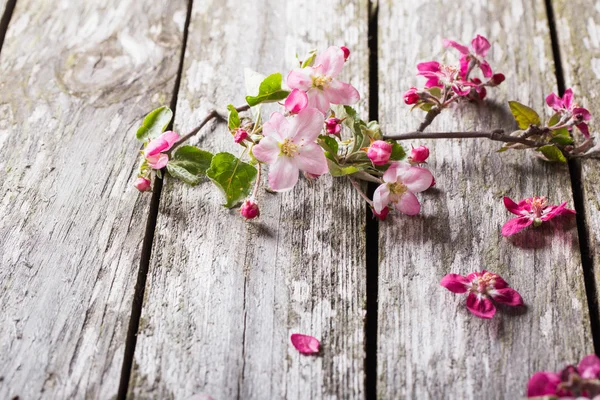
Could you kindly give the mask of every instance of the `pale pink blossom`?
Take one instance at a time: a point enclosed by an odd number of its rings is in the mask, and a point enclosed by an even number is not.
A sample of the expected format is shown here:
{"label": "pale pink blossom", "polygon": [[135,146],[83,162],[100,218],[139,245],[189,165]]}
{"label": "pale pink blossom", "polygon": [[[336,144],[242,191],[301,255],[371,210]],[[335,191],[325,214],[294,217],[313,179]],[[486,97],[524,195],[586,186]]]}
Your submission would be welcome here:
{"label": "pale pink blossom", "polygon": [[565,92],[562,98],[554,93],[552,93],[546,97],[547,104],[556,112],[567,118],[572,118],[573,122],[586,138],[589,138],[589,126],[585,123],[591,119],[591,114],[587,109],[580,107],[575,103],[573,101],[573,92],[571,88],[568,88]]}
{"label": "pale pink blossom", "polygon": [[293,345],[300,353],[310,355],[318,354],[320,350],[320,344],[319,340],[312,336],[301,334],[292,334],[290,338]]}
{"label": "pale pink blossom", "polygon": [[454,274],[448,274],[441,280],[440,284],[452,292],[457,294],[468,293],[466,305],[470,312],[478,317],[488,319],[492,318],[496,312],[496,308],[492,301],[512,306],[518,306],[523,305],[523,301],[519,293],[510,287],[501,277],[496,274],[484,270],[481,272],[475,272],[465,276]]}
{"label": "pale pink blossom", "polygon": [[589,399],[596,400],[600,399],[600,359],[594,353],[583,358],[577,367],[569,365],[557,373],[546,371],[536,372],[530,379],[527,386],[527,394],[528,398],[540,398],[543,396],[553,396],[552,398],[575,400],[584,400]]}
{"label": "pale pink blossom", "polygon": [[325,127],[328,134],[333,135],[339,135],[341,131],[341,124],[342,120],[334,117],[325,120]]}
{"label": "pale pink blossom", "polygon": [[505,206],[508,211],[519,216],[506,222],[502,228],[502,234],[506,237],[517,233],[531,225],[538,226],[544,222],[560,215],[569,215],[576,214],[574,210],[566,208],[567,201],[557,206],[553,205],[548,205],[545,197],[534,197],[521,200],[518,204],[509,198],[505,196],[503,200]]}
{"label": "pale pink blossom", "polygon": [[486,78],[492,77],[493,73],[489,63],[484,59],[486,56],[491,46],[488,40],[484,36],[478,35],[471,41],[471,49],[455,41],[446,39],[443,41],[444,47],[453,47],[461,53],[460,61],[461,69],[461,76],[465,79],[471,62],[479,67]]}
{"label": "pale pink blossom", "polygon": [[152,189],[151,186],[151,181],[148,179],[144,177],[138,177],[135,182],[134,185],[140,192],[150,191]]}
{"label": "pale pink blossom", "polygon": [[286,108],[290,114],[297,114],[306,108],[308,104],[308,98],[307,93],[303,91],[298,89],[293,89],[286,99],[284,104]]}
{"label": "pale pink blossom", "polygon": [[259,207],[258,205],[253,198],[248,198],[243,202],[241,207],[240,208],[240,214],[247,220],[253,219],[259,216],[260,214]]}
{"label": "pale pink blossom", "polygon": [[429,149],[425,146],[421,145],[412,149],[411,152],[410,160],[414,163],[422,163],[426,162],[427,158],[428,158],[430,153]]}
{"label": "pale pink blossom", "polygon": [[393,147],[390,143],[380,140],[375,140],[370,146],[367,152],[368,158],[372,161],[374,165],[384,165],[388,163],[392,153]]}
{"label": "pale pink blossom", "polygon": [[272,114],[270,119],[263,127],[263,133],[264,137],[252,150],[255,157],[261,162],[271,164],[268,177],[269,184],[272,190],[281,192],[291,190],[298,181],[299,171],[303,171],[316,175],[325,174],[328,170],[327,162],[322,148],[315,142],[323,128],[324,120],[323,114],[315,108],[306,108],[295,117],[288,120],[281,114],[276,112]]}
{"label": "pale pink blossom", "polygon": [[168,161],[168,156],[169,155],[162,153],[169,150],[180,137],[178,133],[170,131],[166,131],[158,137],[150,141],[143,151],[143,154],[149,166],[153,169],[159,170],[167,165]]}
{"label": "pale pink blossom", "polygon": [[247,131],[242,128],[238,128],[235,133],[234,138],[235,143],[240,143],[247,139],[248,137],[249,136]]}
{"label": "pale pink blossom", "polygon": [[467,82],[462,79],[460,75],[460,71],[454,66],[444,65],[434,61],[419,63],[417,66],[418,71],[417,75],[425,77],[427,81],[424,88],[430,88],[437,87],[441,88],[445,87],[451,87],[456,94],[460,96],[467,96],[470,92],[472,87],[476,85],[471,82]]}
{"label": "pale pink blossom", "polygon": [[420,209],[420,204],[414,193],[422,192],[430,187],[433,179],[431,172],[424,168],[411,166],[409,163],[399,161],[392,163],[383,176],[384,183],[375,190],[373,198],[373,205],[376,213],[381,214],[383,210],[391,204],[395,209],[402,213],[409,215],[415,215],[419,213]]}
{"label": "pale pink blossom", "polygon": [[340,81],[336,79],[343,67],[345,60],[345,52],[339,47],[333,46],[328,48],[325,52],[317,56],[313,67],[297,68],[292,70],[287,77],[287,83],[290,88],[297,89],[307,92],[308,98],[308,107],[318,108],[324,115],[332,104],[351,105],[357,103],[360,98],[358,91],[352,85]]}

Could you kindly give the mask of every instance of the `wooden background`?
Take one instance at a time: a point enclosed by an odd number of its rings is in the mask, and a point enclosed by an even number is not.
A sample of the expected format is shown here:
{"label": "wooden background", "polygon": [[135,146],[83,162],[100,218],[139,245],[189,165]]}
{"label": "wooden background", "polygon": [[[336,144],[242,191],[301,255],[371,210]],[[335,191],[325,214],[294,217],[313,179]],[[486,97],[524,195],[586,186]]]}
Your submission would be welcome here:
{"label": "wooden background", "polygon": [[[423,114],[409,111],[402,101],[403,91],[417,83],[415,63],[447,57],[441,42],[446,36],[464,42],[481,33],[492,40],[491,65],[508,78],[499,88],[489,90],[490,102],[445,113],[434,122],[432,130],[513,128],[506,101],[514,99],[548,112],[543,99],[550,92],[573,87],[581,104],[600,117],[600,2],[589,0],[452,1],[291,0],[287,1],[145,0],[0,0],[0,189],[0,399],[98,398],[185,399],[204,392],[216,399],[517,399],[523,396],[528,378],[535,370],[554,370],[600,348],[598,297],[600,257],[600,177],[598,160],[565,165],[544,164],[527,153],[495,153],[499,145],[482,140],[414,142],[429,145],[436,188],[421,195],[424,209],[418,217],[395,216],[382,223],[373,223],[363,201],[346,181],[325,177],[311,185],[302,179],[290,194],[260,193],[261,218],[246,224],[235,211],[223,210],[219,193],[207,182],[192,189],[167,178],[152,195],[138,193],[132,185],[137,168],[135,131],[146,113],[160,105],[170,105],[175,111],[174,130],[187,133],[212,109],[243,103],[243,67],[266,73],[289,70],[297,54],[334,44],[348,46],[353,52],[343,74],[361,92],[360,112],[380,121],[386,133],[414,130]],[[464,299],[438,286],[445,273],[466,273],[485,268],[498,272],[521,292],[528,307],[518,311],[502,308],[491,322],[472,317],[464,306]],[[504,194],[516,199],[546,194],[552,203],[567,201],[578,210],[577,221],[554,224],[504,240],[499,229],[510,216],[500,202]],[[210,151],[236,151],[223,124],[213,123],[193,141]],[[288,340],[292,332],[310,333],[322,340],[323,352],[319,357],[300,356]]]}

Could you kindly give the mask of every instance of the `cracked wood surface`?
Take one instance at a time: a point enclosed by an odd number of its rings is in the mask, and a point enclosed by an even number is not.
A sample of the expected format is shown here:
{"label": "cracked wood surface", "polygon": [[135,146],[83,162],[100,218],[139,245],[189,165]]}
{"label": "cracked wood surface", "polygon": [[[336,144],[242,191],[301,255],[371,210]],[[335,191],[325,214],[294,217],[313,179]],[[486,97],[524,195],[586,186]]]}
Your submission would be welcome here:
{"label": "cracked wood surface", "polygon": [[[130,387],[131,398],[185,398],[196,393],[208,393],[216,399],[250,399],[363,398],[365,275],[365,205],[348,182],[332,182],[332,177],[324,177],[311,184],[304,179],[288,194],[271,194],[261,190],[259,196],[261,215],[259,220],[246,224],[236,211],[223,209],[221,195],[211,183],[204,182],[193,189],[167,178],[162,196]],[[174,129],[188,132],[214,107],[224,110],[229,101],[238,106],[244,102],[243,67],[248,67],[265,74],[280,71],[285,75],[296,63],[295,56],[314,48],[324,49],[329,45],[347,45],[353,52],[344,73],[362,94],[361,109],[365,110],[368,78],[367,1],[354,2],[337,0],[290,1],[268,0],[260,8],[250,2],[228,1],[194,1]],[[194,143],[207,150],[240,152],[222,123],[204,129]],[[301,356],[292,346],[288,337],[296,332],[314,335],[322,341],[323,355],[316,357]]]}
{"label": "cracked wood surface", "polygon": [[134,132],[146,112],[171,100],[180,57],[187,0],[165,2],[121,0],[68,1],[18,0],[0,56],[0,186],[2,195],[0,216],[0,397],[25,399],[110,398],[116,395],[150,196],[139,196],[132,184],[138,161],[134,155],[140,147]]}
{"label": "cracked wood surface", "polygon": [[[436,188],[420,195],[423,203],[422,214],[416,217],[396,216],[380,226],[378,392],[380,398],[451,399],[516,399],[523,396],[529,376],[536,370],[556,370],[593,351],[577,234],[574,218],[543,226],[537,232],[527,230],[509,239],[501,237],[500,228],[511,216],[502,205],[503,195],[516,199],[546,194],[553,203],[567,201],[573,206],[567,166],[545,164],[529,154],[514,152],[496,153],[499,144],[483,140],[413,141],[428,145],[432,153],[429,163],[437,181]],[[516,128],[505,101],[515,99],[551,116],[544,104],[545,95],[556,87],[549,31],[544,3],[537,0],[492,1],[484,3],[458,3],[448,0],[433,0],[419,3],[387,1],[379,3],[379,87],[380,119],[385,132],[413,130],[423,116],[421,111],[407,112],[408,107],[399,108],[403,92],[417,82],[415,63],[445,56],[454,61],[455,52],[442,50],[442,38],[453,38],[467,44],[478,32],[490,38],[493,44],[489,59],[508,79],[498,88],[488,90],[488,96],[501,102],[488,104],[488,108],[467,105],[444,113],[429,127],[433,131],[499,128]],[[438,283],[448,273],[466,274],[484,268],[500,274],[523,295],[527,308],[513,309],[501,307],[493,320],[481,320],[470,314],[465,306],[465,296],[452,294]]]}

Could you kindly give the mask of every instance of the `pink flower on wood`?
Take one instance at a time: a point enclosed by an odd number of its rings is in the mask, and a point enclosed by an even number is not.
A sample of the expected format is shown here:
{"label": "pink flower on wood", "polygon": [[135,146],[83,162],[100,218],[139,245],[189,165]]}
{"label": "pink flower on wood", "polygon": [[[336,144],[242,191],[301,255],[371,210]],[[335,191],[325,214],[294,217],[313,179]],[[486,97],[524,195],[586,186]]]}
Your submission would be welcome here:
{"label": "pink flower on wood", "polygon": [[538,226],[543,222],[550,220],[555,217],[561,215],[571,215],[577,213],[573,210],[566,208],[566,201],[557,206],[553,205],[548,205],[545,197],[534,197],[521,200],[518,204],[509,198],[504,196],[504,205],[508,211],[519,216],[506,222],[502,228],[502,232],[503,236],[507,237],[517,233],[531,225]]}
{"label": "pink flower on wood", "polygon": [[143,154],[149,166],[153,169],[159,170],[167,165],[168,161],[168,156],[162,152],[164,152],[169,150],[180,137],[178,133],[170,131],[166,131],[158,137],[150,141],[143,151]]}
{"label": "pink flower on wood", "polygon": [[590,138],[588,125],[585,123],[591,119],[591,114],[587,109],[580,107],[575,103],[573,101],[573,92],[571,88],[568,88],[565,92],[562,98],[556,94],[552,93],[546,97],[546,104],[558,113],[568,118],[571,117],[574,125],[579,129],[586,138]]}
{"label": "pink flower on wood", "polygon": [[295,117],[288,120],[280,113],[274,112],[269,120],[263,127],[263,138],[252,150],[255,157],[261,162],[270,164],[268,179],[271,190],[282,192],[291,190],[298,181],[299,171],[304,171],[319,176],[328,172],[328,165],[322,148],[315,142],[324,127],[324,116],[320,111],[314,108],[306,108]]}
{"label": "pink flower on wood", "polygon": [[484,59],[486,56],[491,46],[488,40],[484,36],[478,35],[471,41],[471,49],[455,41],[446,39],[443,41],[444,47],[453,47],[461,53],[460,61],[461,69],[461,76],[465,78],[471,62],[480,67],[484,77],[488,78],[492,77],[493,73],[489,63]]}
{"label": "pink flower on wood", "polygon": [[340,81],[336,79],[343,67],[345,62],[345,52],[339,47],[333,46],[328,48],[325,52],[317,56],[313,67],[297,68],[292,70],[287,77],[287,83],[290,88],[307,92],[308,98],[308,107],[316,108],[325,115],[331,104],[351,105],[357,103],[360,98],[358,91],[352,85]]}
{"label": "pink flower on wood", "polygon": [[477,86],[473,83],[462,80],[459,71],[456,67],[441,64],[435,61],[429,61],[431,62],[419,63],[417,66],[418,71],[417,75],[425,77],[427,81],[424,88],[429,88],[436,87],[443,88],[444,86],[451,87],[456,94],[460,96],[467,96],[470,92],[472,87]]}
{"label": "pink flower on wood", "polygon": [[547,371],[537,372],[530,378],[527,388],[527,394],[528,398],[537,398],[540,396],[556,396],[560,399],[565,399],[574,400],[575,398],[583,400],[588,399],[597,400],[600,396],[600,359],[594,353],[583,358],[577,367],[569,365],[561,371],[557,373]]}
{"label": "pink flower on wood", "polygon": [[318,354],[320,350],[320,344],[319,340],[312,336],[301,334],[292,334],[290,338],[293,345],[300,353],[305,354],[311,355]]}
{"label": "pink flower on wood", "polygon": [[430,171],[424,168],[411,166],[409,163],[400,161],[392,163],[383,176],[384,183],[375,190],[373,198],[373,204],[376,214],[382,214],[384,209],[389,205],[393,205],[398,211],[407,215],[417,215],[420,211],[420,204],[414,193],[421,192],[429,188],[431,185],[433,177]]}
{"label": "pink flower on wood", "polygon": [[444,277],[440,284],[452,292],[460,294],[464,293],[468,293],[466,304],[469,311],[478,317],[488,319],[492,318],[496,312],[496,308],[492,301],[513,306],[519,306],[523,305],[523,301],[519,293],[510,287],[501,277],[496,274],[484,270],[481,272],[475,272],[470,274],[465,277],[457,274],[449,274]]}
{"label": "pink flower on wood", "polygon": [[306,108],[308,104],[308,98],[307,93],[298,89],[294,89],[288,96],[285,101],[285,107],[290,114],[297,114]]}

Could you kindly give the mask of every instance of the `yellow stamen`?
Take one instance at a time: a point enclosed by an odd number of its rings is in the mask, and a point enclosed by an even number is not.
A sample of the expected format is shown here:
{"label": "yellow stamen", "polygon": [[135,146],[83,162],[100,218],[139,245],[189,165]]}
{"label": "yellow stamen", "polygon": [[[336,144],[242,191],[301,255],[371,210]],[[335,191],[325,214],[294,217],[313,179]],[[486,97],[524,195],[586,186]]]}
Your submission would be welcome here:
{"label": "yellow stamen", "polygon": [[290,139],[285,139],[283,143],[280,144],[281,153],[286,156],[289,157],[294,157],[298,151],[299,150],[299,146],[298,145],[291,142]]}
{"label": "yellow stamen", "polygon": [[318,76],[314,76],[312,79],[313,83],[313,87],[315,87],[322,90],[329,87],[330,84],[332,80],[333,79],[329,76],[320,75]]}

